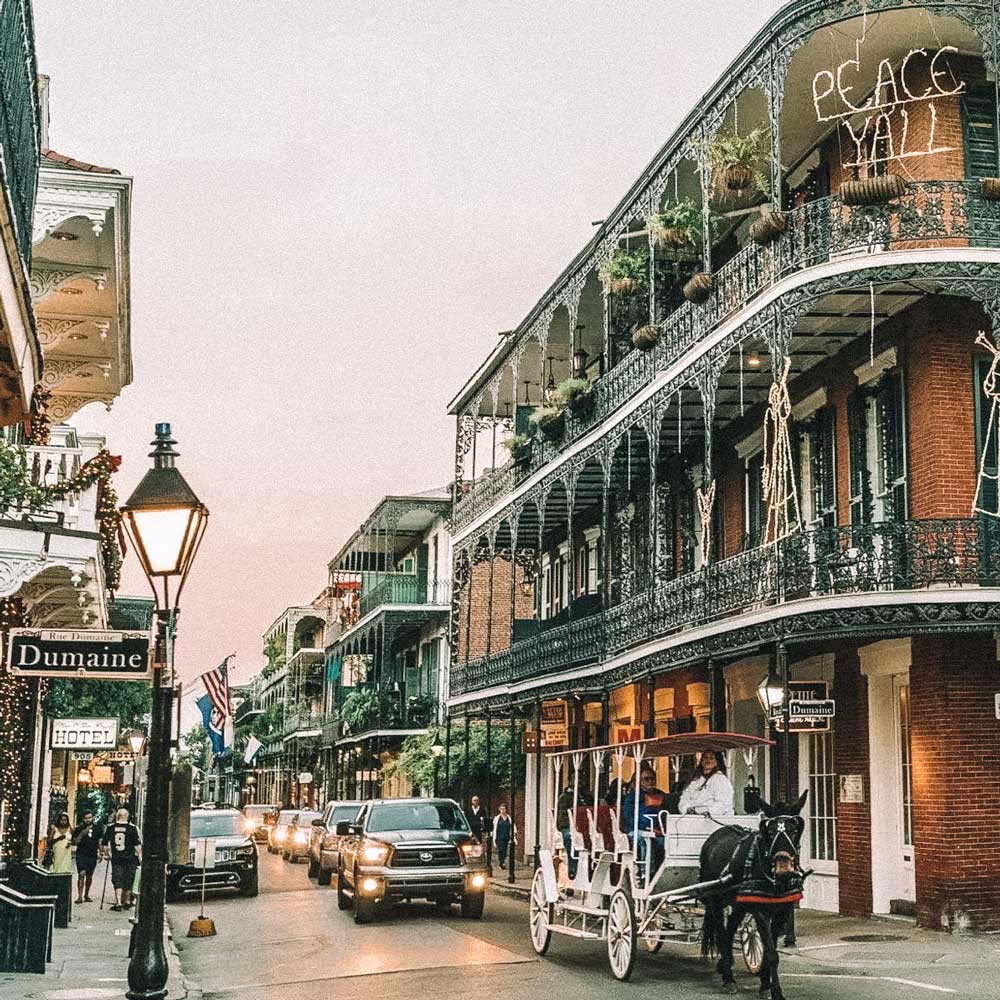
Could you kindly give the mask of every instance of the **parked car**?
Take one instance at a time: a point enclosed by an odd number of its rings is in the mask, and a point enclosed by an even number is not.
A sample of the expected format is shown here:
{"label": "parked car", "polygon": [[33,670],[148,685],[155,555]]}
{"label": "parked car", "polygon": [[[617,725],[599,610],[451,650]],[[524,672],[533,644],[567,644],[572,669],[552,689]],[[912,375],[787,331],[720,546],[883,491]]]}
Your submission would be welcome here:
{"label": "parked car", "polygon": [[250,804],[243,807],[244,829],[258,842],[268,840],[270,829],[274,824],[275,818],[279,811],[279,806],[275,804]]}
{"label": "parked car", "polygon": [[282,857],[293,864],[308,856],[312,820],[320,818],[321,813],[314,811],[302,810],[294,818],[288,828],[288,834],[282,849]]}
{"label": "parked car", "polygon": [[319,885],[329,885],[338,863],[339,855],[339,839],[335,829],[337,823],[345,821],[354,822],[364,802],[359,800],[352,801],[331,801],[327,803],[321,817],[312,823],[309,850],[309,863],[308,874],[309,878],[316,878]]}
{"label": "parked car", "polygon": [[412,799],[374,800],[365,804],[355,821],[339,821],[334,828],[340,840],[339,849],[337,899],[339,910],[353,908],[356,924],[370,923],[378,909],[399,900],[428,899],[444,909],[460,901],[463,918],[477,919],[482,916],[488,879],[485,871],[482,845],[476,842],[461,807],[451,799]]}
{"label": "parked car", "polygon": [[[191,812],[190,827],[189,860],[187,864],[167,864],[166,897],[168,902],[175,901],[187,893],[201,893],[204,878],[205,889],[210,892],[225,889],[237,889],[242,896],[253,897],[258,894],[259,881],[257,848],[255,842],[245,829],[243,815],[236,809],[196,809]],[[214,843],[214,867],[195,866],[196,848],[209,837]]]}
{"label": "parked car", "polygon": [[274,823],[268,834],[268,853],[275,854],[283,851],[288,837],[288,828],[300,810],[296,809],[287,809],[279,811]]}

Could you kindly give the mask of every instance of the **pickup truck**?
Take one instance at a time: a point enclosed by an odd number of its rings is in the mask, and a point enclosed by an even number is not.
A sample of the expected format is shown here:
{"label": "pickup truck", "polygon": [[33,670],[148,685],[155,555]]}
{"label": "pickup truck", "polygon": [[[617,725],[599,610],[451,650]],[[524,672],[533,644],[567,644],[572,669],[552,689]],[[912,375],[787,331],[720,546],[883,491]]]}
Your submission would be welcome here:
{"label": "pickup truck", "polygon": [[356,924],[370,923],[378,910],[399,900],[428,899],[444,909],[459,901],[463,918],[478,919],[482,916],[488,881],[482,845],[475,840],[461,807],[451,799],[410,798],[370,800],[353,821],[337,822],[335,832],[339,839],[337,900],[339,910],[353,909]]}

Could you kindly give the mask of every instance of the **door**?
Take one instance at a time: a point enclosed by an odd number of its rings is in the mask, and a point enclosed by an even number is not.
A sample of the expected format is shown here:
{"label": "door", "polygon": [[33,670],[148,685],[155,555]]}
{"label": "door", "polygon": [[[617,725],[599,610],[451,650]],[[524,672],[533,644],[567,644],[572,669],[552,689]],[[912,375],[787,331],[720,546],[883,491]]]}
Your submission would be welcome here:
{"label": "door", "polygon": [[896,675],[893,679],[893,692],[895,711],[896,732],[895,749],[898,789],[897,804],[897,847],[902,864],[899,888],[901,899],[911,902],[915,901],[915,881],[913,833],[912,760],[911,754],[909,682],[908,675]]}

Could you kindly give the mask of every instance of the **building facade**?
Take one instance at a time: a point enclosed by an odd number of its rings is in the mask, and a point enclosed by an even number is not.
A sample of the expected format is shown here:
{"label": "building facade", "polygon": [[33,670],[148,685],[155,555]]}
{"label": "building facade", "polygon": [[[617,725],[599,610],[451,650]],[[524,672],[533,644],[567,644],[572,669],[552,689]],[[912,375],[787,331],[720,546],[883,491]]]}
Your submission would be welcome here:
{"label": "building facade", "polygon": [[[1000,13],[991,2],[797,0],[773,17],[681,125],[584,248],[451,403],[456,420],[450,715],[536,727],[546,704],[564,703],[571,746],[582,747],[643,734],[725,729],[788,740],[788,752],[729,760],[738,797],[752,773],[770,795],[810,790],[803,862],[818,873],[808,881],[807,904],[850,914],[913,913],[925,927],[1000,929],[1000,724],[996,719],[1000,575],[996,368],[1000,320],[1000,154],[996,135]],[[786,672],[796,694],[835,699],[836,715],[829,727],[778,735],[757,700],[757,687],[771,668]],[[536,820],[551,794],[529,753],[525,842],[538,843]]]}

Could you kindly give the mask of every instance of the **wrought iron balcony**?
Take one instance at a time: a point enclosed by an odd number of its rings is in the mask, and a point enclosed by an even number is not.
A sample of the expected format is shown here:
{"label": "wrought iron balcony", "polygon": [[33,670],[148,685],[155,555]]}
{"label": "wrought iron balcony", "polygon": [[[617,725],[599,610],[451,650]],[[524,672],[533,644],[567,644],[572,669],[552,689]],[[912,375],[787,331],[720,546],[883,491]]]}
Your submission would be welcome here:
{"label": "wrought iron balcony", "polygon": [[544,676],[616,655],[652,639],[773,606],[790,605],[808,598],[855,594],[886,595],[900,592],[1000,586],[1000,523],[985,519],[939,519],[823,528],[793,535],[775,544],[759,547],[654,586],[607,610],[524,640],[503,652],[455,666],[451,678],[452,696]]}
{"label": "wrought iron balcony", "polygon": [[40,151],[36,61],[33,30],[33,17],[28,0],[9,0],[0,6],[0,66],[4,67],[0,79],[0,147],[2,151],[4,180],[9,191],[16,229],[17,244],[26,270],[30,267],[32,239],[32,224]]}
{"label": "wrought iron balcony", "polygon": [[592,416],[582,421],[567,410],[563,438],[556,444],[535,436],[530,462],[517,468],[511,463],[483,476],[456,499],[455,525],[458,530],[512,491],[520,479],[555,459],[563,449],[611,415],[703,339],[721,323],[748,306],[778,282],[810,267],[864,256],[868,260],[886,255],[885,263],[891,265],[891,254],[937,247],[1000,248],[1000,203],[983,199],[978,181],[924,181],[908,184],[905,195],[885,205],[846,206],[838,196],[813,201],[786,214],[787,230],[780,239],[764,248],[751,241],[713,275],[715,288],[708,302],[702,305],[685,302],[659,323],[659,341],[650,352],[633,350],[594,384],[595,405]]}
{"label": "wrought iron balcony", "polygon": [[430,581],[414,574],[391,573],[385,575],[365,594],[361,598],[360,605],[362,618],[377,608],[387,605],[449,605],[451,600],[451,585],[449,580]]}

